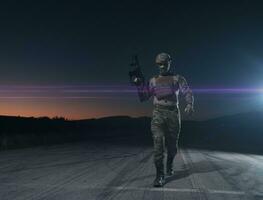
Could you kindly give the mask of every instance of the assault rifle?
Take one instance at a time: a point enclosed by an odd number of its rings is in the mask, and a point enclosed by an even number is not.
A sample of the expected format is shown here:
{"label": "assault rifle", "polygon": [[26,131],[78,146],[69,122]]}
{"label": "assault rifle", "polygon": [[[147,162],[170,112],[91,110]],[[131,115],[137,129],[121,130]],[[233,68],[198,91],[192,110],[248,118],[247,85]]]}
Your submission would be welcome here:
{"label": "assault rifle", "polygon": [[138,56],[136,55],[135,54],[132,58],[132,63],[129,65],[131,65],[133,69],[130,71],[129,72],[130,82],[132,85],[141,86],[145,84],[145,79],[140,67],[138,59]]}

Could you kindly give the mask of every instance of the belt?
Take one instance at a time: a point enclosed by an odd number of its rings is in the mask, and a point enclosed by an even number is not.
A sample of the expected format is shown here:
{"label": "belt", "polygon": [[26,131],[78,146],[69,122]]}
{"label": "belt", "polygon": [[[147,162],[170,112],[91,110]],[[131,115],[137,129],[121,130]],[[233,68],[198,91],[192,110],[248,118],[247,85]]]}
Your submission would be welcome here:
{"label": "belt", "polygon": [[178,110],[177,106],[175,105],[160,105],[156,104],[155,106],[154,104],[154,108],[164,109],[165,110],[169,110],[173,111],[174,110]]}

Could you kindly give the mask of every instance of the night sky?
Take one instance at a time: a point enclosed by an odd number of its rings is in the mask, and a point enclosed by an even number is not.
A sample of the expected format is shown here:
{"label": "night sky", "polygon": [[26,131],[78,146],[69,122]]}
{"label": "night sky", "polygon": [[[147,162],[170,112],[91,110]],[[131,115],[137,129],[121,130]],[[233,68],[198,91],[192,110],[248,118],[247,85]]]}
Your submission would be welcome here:
{"label": "night sky", "polygon": [[[143,71],[147,79],[158,73],[158,69],[154,62],[155,56],[161,52],[168,52],[172,57],[174,70],[186,78],[195,95],[195,114],[191,119],[200,120],[237,113],[263,109],[263,4],[258,1],[126,1],[18,1],[12,0],[5,3],[0,3],[0,102],[0,115],[31,116],[63,116],[69,119],[95,118],[107,116],[121,115],[138,116],[151,116],[152,108],[152,101],[140,103],[136,93],[129,84],[128,75],[132,54],[138,54]],[[180,107],[184,106],[183,99]]]}

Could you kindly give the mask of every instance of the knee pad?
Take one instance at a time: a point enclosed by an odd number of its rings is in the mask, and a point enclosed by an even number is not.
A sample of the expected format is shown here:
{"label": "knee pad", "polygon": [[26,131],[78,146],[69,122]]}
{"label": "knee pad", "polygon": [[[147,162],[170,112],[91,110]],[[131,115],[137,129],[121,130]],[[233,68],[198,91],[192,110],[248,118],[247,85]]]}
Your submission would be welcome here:
{"label": "knee pad", "polygon": [[157,147],[163,147],[164,145],[164,140],[163,136],[153,136],[154,147],[156,148]]}

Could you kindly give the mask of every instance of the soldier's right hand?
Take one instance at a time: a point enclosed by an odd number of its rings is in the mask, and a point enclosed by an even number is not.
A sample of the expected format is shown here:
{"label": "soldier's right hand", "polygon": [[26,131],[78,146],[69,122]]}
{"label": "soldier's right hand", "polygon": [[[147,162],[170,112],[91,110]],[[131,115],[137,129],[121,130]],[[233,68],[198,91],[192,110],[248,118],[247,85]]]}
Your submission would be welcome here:
{"label": "soldier's right hand", "polygon": [[185,111],[187,115],[192,115],[194,112],[193,106],[189,104],[185,107],[184,111]]}
{"label": "soldier's right hand", "polygon": [[142,84],[142,80],[140,78],[136,77],[133,79],[133,83],[137,86],[140,86]]}

